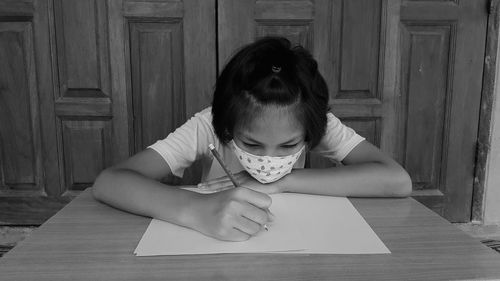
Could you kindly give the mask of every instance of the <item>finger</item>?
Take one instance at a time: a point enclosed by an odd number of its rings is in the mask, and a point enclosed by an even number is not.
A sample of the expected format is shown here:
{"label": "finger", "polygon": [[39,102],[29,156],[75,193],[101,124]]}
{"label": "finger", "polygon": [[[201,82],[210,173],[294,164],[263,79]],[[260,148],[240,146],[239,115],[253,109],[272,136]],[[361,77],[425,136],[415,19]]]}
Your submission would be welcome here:
{"label": "finger", "polygon": [[255,206],[249,203],[245,203],[244,205],[243,203],[241,215],[248,219],[262,226],[267,223],[271,221],[270,214],[270,213]]}
{"label": "finger", "polygon": [[[225,176],[217,177],[219,178],[212,179],[203,183],[204,184],[212,184],[220,182],[230,181],[230,179],[226,174]],[[242,178],[246,177],[247,173],[244,170],[237,173],[233,174],[234,178],[237,179],[242,179]]]}
{"label": "finger", "polygon": [[[200,188],[204,188],[207,186],[213,185],[215,184],[225,182],[223,183],[230,182],[232,183],[231,179],[227,176],[223,176],[218,178],[217,178],[204,182],[198,184],[199,189]],[[245,171],[241,171],[233,175],[237,182],[240,182],[248,177],[248,173]]]}
{"label": "finger", "polygon": [[257,233],[261,230],[261,225],[245,217],[241,216],[239,217],[238,217],[234,227],[239,230],[251,236],[252,236]]}
{"label": "finger", "polygon": [[198,188],[205,190],[208,190],[217,191],[231,187],[234,187],[233,183],[229,179],[225,181],[214,182],[210,183],[202,183],[198,184]]}
{"label": "finger", "polygon": [[239,187],[235,190],[236,194],[235,195],[241,200],[243,200],[259,208],[264,209],[268,209],[271,205],[272,201],[271,197],[267,194],[243,187]]}
{"label": "finger", "polygon": [[230,179],[226,176],[222,176],[222,177],[217,178],[209,180],[210,181],[206,181],[199,184],[205,184],[207,185],[216,183],[228,180]]}
{"label": "finger", "polygon": [[217,238],[219,239],[229,241],[245,241],[247,240],[252,236],[236,228],[231,228],[233,229],[228,230],[227,234],[225,237]]}
{"label": "finger", "polygon": [[243,187],[259,192],[263,193],[270,194],[269,189],[268,191],[267,186],[259,185],[241,185],[241,187]]}

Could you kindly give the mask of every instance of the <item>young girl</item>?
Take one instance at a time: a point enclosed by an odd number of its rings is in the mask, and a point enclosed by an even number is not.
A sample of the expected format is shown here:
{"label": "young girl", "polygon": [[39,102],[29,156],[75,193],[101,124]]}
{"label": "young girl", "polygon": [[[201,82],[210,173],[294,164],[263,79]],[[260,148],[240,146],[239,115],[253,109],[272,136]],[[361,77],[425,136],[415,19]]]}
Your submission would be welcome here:
{"label": "young girl", "polygon": [[[405,170],[393,160],[341,122],[328,109],[328,91],[327,86],[317,67],[317,63],[305,49],[299,46],[291,48],[288,39],[277,37],[266,37],[244,47],[238,51],[225,67],[216,83],[212,106],[198,113],[175,131],[124,162],[103,171],[97,178],[93,187],[93,193],[96,199],[123,210],[167,221],[190,228],[220,240],[237,241],[245,240],[258,233],[266,223],[273,219],[268,209],[272,203],[269,193],[292,192],[340,196],[373,197],[406,197],[411,193],[411,181]],[[178,187],[162,184],[158,180],[169,174],[179,175],[196,160],[201,160],[204,167],[199,189],[218,192],[207,194],[195,193]],[[320,169],[303,169],[307,151],[342,162],[343,166]],[[235,188],[209,150],[209,144],[213,144],[241,186]]]}

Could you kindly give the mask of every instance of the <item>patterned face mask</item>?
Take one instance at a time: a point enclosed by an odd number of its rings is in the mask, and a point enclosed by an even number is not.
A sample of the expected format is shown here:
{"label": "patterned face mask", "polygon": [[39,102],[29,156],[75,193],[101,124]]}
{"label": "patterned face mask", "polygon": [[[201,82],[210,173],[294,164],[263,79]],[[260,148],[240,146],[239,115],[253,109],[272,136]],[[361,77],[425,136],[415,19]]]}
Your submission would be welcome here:
{"label": "patterned face mask", "polygon": [[259,156],[251,154],[239,148],[234,141],[231,141],[231,146],[236,156],[241,164],[250,175],[262,183],[270,183],[276,181],[291,172],[293,166],[300,156],[303,151],[304,151],[305,145],[297,152],[291,155],[279,157],[265,156]]}

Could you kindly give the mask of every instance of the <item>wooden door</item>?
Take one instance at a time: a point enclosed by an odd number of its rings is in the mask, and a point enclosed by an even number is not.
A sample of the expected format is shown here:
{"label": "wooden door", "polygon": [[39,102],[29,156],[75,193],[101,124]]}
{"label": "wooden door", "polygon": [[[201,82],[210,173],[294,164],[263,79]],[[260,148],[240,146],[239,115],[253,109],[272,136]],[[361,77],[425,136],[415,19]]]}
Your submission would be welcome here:
{"label": "wooden door", "polygon": [[[415,197],[451,221],[469,221],[474,159],[487,13],[485,0],[420,1],[416,0],[326,0],[308,1],[196,0],[174,1],[142,0],[32,0],[20,1],[0,0],[0,224],[39,224],[58,210],[82,189],[88,187],[103,168],[123,160],[157,140],[164,137],[196,112],[209,105],[217,73],[236,48],[264,35],[282,35],[312,51],[329,85],[333,112],[347,124],[402,163],[413,177]],[[183,180],[170,177],[165,181],[177,183],[193,183],[200,177],[196,167],[186,172]],[[331,166],[329,162],[310,154],[308,166],[316,167]]]}
{"label": "wooden door", "polygon": [[[477,132],[487,14],[486,0],[424,1],[375,0],[295,1],[272,1],[218,0],[218,26],[219,72],[235,48],[266,35],[278,35],[287,37],[294,43],[303,45],[313,53],[329,86],[332,111],[345,123],[396,159],[407,169],[413,178],[414,197],[451,221],[470,221],[475,143]],[[309,166],[322,167],[335,165],[309,154]]]}
{"label": "wooden door", "polygon": [[[216,77],[215,20],[215,2],[191,0],[182,1],[68,0],[44,0],[20,1],[0,0],[0,225],[35,225],[43,222],[68,202],[83,189],[91,185],[101,170],[126,158],[165,136],[196,112],[209,105]],[[183,182],[193,182],[200,173],[187,172]],[[170,178],[166,181],[180,183],[181,179]]]}
{"label": "wooden door", "polygon": [[488,6],[487,0],[455,0],[453,1],[410,1],[402,3],[400,15],[400,91],[402,98],[399,112],[397,118],[402,121],[399,125],[399,134],[400,138],[398,152],[399,158],[413,178],[416,198],[446,217],[449,221],[460,222],[470,221],[476,147],[482,80]]}

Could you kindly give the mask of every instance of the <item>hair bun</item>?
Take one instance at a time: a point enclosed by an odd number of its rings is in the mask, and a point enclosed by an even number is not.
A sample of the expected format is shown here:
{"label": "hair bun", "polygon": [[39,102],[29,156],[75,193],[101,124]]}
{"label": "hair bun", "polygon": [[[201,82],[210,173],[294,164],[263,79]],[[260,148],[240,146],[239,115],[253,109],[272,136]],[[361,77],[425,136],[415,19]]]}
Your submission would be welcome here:
{"label": "hair bun", "polygon": [[272,71],[275,73],[279,73],[281,71],[281,67],[277,66],[272,65],[274,66],[272,66]]}

